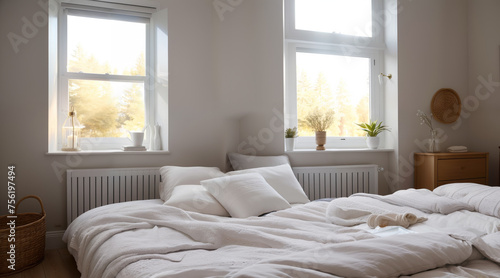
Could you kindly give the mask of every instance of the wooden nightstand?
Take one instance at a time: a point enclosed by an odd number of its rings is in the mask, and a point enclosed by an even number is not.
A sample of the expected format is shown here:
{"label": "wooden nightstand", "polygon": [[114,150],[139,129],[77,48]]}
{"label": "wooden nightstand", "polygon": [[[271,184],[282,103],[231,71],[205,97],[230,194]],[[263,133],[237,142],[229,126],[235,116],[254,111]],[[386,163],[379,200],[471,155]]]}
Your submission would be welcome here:
{"label": "wooden nightstand", "polygon": [[425,188],[432,190],[441,185],[449,183],[466,182],[470,182],[484,184],[488,184],[488,165],[489,153],[479,152],[468,152],[464,153],[414,153],[415,177],[415,188]]}

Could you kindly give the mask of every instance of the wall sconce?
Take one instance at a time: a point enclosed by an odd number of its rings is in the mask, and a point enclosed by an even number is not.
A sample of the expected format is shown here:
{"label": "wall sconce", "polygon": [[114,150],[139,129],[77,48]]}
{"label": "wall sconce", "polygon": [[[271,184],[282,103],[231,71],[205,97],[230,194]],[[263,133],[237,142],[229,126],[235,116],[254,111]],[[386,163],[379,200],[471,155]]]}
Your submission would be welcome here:
{"label": "wall sconce", "polygon": [[63,137],[62,151],[80,151],[80,133],[82,128],[85,128],[79,122],[76,116],[76,112],[72,106],[72,110],[68,114],[68,116],[64,123],[62,127],[62,139]]}
{"label": "wall sconce", "polygon": [[386,74],[380,73],[379,76],[378,75],[380,85],[383,85],[384,83],[383,77],[387,77],[388,79],[392,79],[392,74],[384,75]]}

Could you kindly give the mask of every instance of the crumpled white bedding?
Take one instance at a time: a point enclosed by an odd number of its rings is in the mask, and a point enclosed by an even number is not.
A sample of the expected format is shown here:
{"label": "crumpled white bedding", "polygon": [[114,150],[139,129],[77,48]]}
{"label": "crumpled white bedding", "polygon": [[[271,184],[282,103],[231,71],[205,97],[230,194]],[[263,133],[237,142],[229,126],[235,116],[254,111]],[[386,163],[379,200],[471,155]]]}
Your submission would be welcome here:
{"label": "crumpled white bedding", "polygon": [[459,200],[455,200],[447,197],[438,195],[427,189],[415,189],[412,188],[404,190],[399,190],[389,195],[381,195],[365,193],[357,193],[351,196],[360,196],[369,197],[380,200],[390,204],[411,207],[427,213],[435,213],[448,214],[460,210],[467,210],[472,211],[474,210],[473,206]]}
{"label": "crumpled white bedding", "polygon": [[[268,217],[252,217],[245,219],[227,218],[184,211],[177,208],[146,201],[142,202],[137,201],[133,206],[114,205],[98,208],[92,213],[82,215],[83,221],[75,220],[68,229],[65,235],[70,252],[75,256],[80,271],[83,277],[113,277],[128,264],[135,261],[139,255],[142,259],[155,258],[155,254],[164,254],[187,250],[212,250],[230,247],[225,253],[233,253],[231,257],[243,257],[258,250],[256,259],[262,259],[263,254],[259,254],[261,249],[269,253],[269,257],[300,251],[328,243],[336,243],[371,238],[375,237],[366,231],[332,225],[326,222],[306,221],[287,217],[288,212]],[[308,219],[308,213],[297,208],[291,214]],[[215,252],[209,256],[216,262],[220,261]],[[198,260],[189,263],[194,265]]]}
{"label": "crumpled white bedding", "polygon": [[[159,200],[139,201],[109,205],[92,210],[80,216],[68,228],[64,237],[83,277],[346,277],[396,277],[402,275],[414,275],[418,277],[434,277],[445,273],[451,277],[475,277],[480,274],[486,277],[500,277],[500,262],[492,263],[475,250],[489,244],[474,244],[487,234],[492,234],[500,230],[500,219],[465,210],[450,211],[448,215],[422,212],[418,209],[390,204],[378,199],[361,196],[347,198],[340,198],[330,202],[314,202],[269,214],[264,217],[251,217],[247,219],[234,219],[189,212],[163,205]],[[411,213],[428,219],[409,228],[418,233],[404,234],[381,238],[369,232],[366,223],[368,209],[374,209],[382,213]],[[486,238],[492,242],[499,241],[497,236],[493,240]],[[493,250],[478,250],[491,253]],[[496,254],[489,259],[495,259]]]}
{"label": "crumpled white bedding", "polygon": [[[247,268],[242,269],[236,273],[235,278],[241,273],[245,277],[266,277],[265,273],[260,270],[262,264],[271,264],[270,268],[274,268],[286,273],[291,273],[294,269],[296,274],[302,274],[299,270],[301,266],[307,265],[320,272],[333,274],[342,277],[396,277],[402,274],[412,274],[444,265],[461,263],[472,255],[472,246],[465,241],[456,239],[444,233],[423,233],[421,234],[408,234],[389,237],[334,244],[329,244],[325,246],[296,253],[278,259],[264,260]],[[292,277],[302,277],[302,275],[292,275]]]}
{"label": "crumpled white bedding", "polygon": [[452,199],[466,203],[472,207],[477,211],[490,216],[500,217],[500,186],[491,186],[491,187],[480,184],[470,183],[451,183],[453,184],[448,184],[437,187],[433,192],[438,195],[448,197]]}

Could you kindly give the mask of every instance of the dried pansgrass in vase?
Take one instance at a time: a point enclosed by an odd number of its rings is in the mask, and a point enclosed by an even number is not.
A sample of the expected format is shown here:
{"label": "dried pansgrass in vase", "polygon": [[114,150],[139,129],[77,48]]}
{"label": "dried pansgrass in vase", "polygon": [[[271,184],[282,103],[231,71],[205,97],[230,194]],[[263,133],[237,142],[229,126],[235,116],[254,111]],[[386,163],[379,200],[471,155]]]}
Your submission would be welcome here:
{"label": "dried pansgrass in vase", "polygon": [[327,149],[323,146],[326,144],[326,130],[333,124],[334,120],[334,114],[333,110],[327,110],[323,111],[315,110],[308,114],[305,119],[306,123],[309,127],[315,131],[316,141],[317,146],[315,150],[323,150]]}
{"label": "dried pansgrass in vase", "polygon": [[320,110],[315,110],[307,115],[305,119],[306,123],[309,127],[315,131],[325,131],[333,124],[334,118],[334,112],[331,110],[327,110],[323,112],[319,111]]}

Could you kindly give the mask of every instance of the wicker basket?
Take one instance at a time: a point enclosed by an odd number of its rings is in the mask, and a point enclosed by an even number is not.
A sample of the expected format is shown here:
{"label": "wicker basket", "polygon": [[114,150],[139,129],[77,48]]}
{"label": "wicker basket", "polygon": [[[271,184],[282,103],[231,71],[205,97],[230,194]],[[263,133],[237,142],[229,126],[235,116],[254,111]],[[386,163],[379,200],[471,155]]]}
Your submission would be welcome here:
{"label": "wicker basket", "polygon": [[459,96],[455,90],[448,88],[442,88],[437,91],[434,95],[431,101],[431,111],[434,118],[439,122],[446,124],[450,124],[454,122],[459,118],[461,111],[461,101]]}
{"label": "wicker basket", "polygon": [[[6,254],[10,257],[7,253],[11,251],[10,245],[15,243],[15,270],[9,269],[11,262],[5,259],[0,260],[0,276],[4,276],[13,274],[34,266],[40,263],[44,259],[45,245],[45,232],[46,234],[45,218],[46,214],[41,200],[38,196],[29,195],[18,201],[15,208],[17,218],[8,218],[9,215],[0,216],[0,250],[2,259]],[[39,201],[41,209],[41,213],[17,213],[17,209],[24,199],[33,198]],[[8,224],[11,220],[15,220],[15,242],[9,242],[9,237],[11,230]]]}

